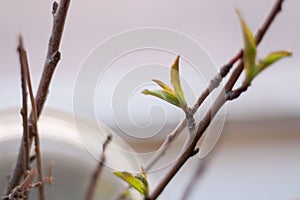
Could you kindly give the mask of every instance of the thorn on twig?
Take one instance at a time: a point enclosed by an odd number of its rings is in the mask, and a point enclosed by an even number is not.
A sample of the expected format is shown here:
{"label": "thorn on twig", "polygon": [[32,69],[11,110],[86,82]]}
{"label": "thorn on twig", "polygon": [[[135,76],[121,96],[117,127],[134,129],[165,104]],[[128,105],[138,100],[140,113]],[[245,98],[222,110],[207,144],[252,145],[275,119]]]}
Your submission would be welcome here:
{"label": "thorn on twig", "polygon": [[54,0],[52,7],[52,13],[54,16],[56,12],[58,7],[58,3],[55,1]]}
{"label": "thorn on twig", "polygon": [[24,115],[24,108],[21,108],[20,111],[20,113],[23,117]]}
{"label": "thorn on twig", "polygon": [[195,148],[191,153],[190,157],[192,157],[196,155],[199,151],[199,148]]}

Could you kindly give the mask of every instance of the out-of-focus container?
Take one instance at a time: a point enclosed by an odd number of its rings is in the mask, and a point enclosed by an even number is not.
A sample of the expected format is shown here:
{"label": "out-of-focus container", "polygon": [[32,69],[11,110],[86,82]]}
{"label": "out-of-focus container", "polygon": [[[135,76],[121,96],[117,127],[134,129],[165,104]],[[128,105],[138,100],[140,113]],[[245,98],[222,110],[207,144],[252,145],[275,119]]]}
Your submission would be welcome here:
{"label": "out-of-focus container", "polygon": [[[103,170],[96,189],[95,199],[110,199],[116,195],[124,186],[123,182],[111,173],[117,170],[135,171],[139,166],[134,154],[126,154],[124,150],[128,148],[128,152],[133,152],[126,143],[121,141],[111,130],[104,126],[101,127],[101,132],[83,120],[79,123],[86,126],[84,134],[81,130],[79,135],[72,116],[61,111],[49,110],[44,111],[38,123],[43,160],[44,172],[46,177],[49,165],[52,161],[56,162],[53,169],[54,185],[46,185],[46,195],[48,200],[55,200],[59,199],[68,200],[83,199],[88,183],[97,164],[98,159],[89,150],[96,152],[94,148],[98,148],[98,158],[102,152],[102,145],[108,134],[113,134],[113,139],[106,150],[107,164]],[[3,194],[7,184],[7,177],[11,172],[17,156],[22,136],[22,120],[18,109],[7,109],[0,112],[0,187]],[[37,189],[31,191],[31,199],[37,199]],[[92,141],[91,144],[100,144],[97,146],[87,146],[88,137]],[[84,137],[85,145],[82,144],[82,137]],[[140,195],[136,195],[135,199],[140,199]]]}

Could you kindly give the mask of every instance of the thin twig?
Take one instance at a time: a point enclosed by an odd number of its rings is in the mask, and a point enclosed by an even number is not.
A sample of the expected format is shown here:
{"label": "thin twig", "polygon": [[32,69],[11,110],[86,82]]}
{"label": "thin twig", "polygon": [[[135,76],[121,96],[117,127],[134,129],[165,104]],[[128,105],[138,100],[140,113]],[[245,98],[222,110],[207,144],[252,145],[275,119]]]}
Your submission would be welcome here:
{"label": "thin twig", "polygon": [[[24,148],[24,165],[23,174],[25,175],[27,172],[27,170],[30,170],[30,159],[29,138],[28,117],[27,92],[27,86],[26,69],[25,65],[28,65],[27,58],[27,54],[25,49],[24,46],[22,38],[20,34],[19,39],[19,44],[17,49],[19,54],[20,65],[21,71],[21,78],[22,98],[22,106],[21,111],[23,126],[23,142],[24,146],[21,148]],[[30,193],[26,191],[24,195],[26,199],[29,194]]]}
{"label": "thin twig", "polygon": [[19,185],[12,189],[11,193],[7,195],[2,197],[2,200],[11,200],[20,199],[24,199],[27,197],[26,194],[30,189],[38,187],[42,184],[41,182],[33,183],[33,181],[35,177],[36,173],[36,169],[34,168],[32,169],[26,173],[26,175],[23,181]]}
{"label": "thin twig", "polygon": [[24,175],[30,168],[30,154],[28,140],[29,142],[29,138],[28,119],[28,114],[27,95],[27,86],[26,69],[25,65],[29,64],[28,63],[27,60],[27,56],[26,52],[24,48],[23,41],[23,40],[20,34],[19,39],[19,43],[17,51],[18,49],[20,63],[21,73],[21,77],[22,97],[22,107],[21,112],[23,124],[23,130],[24,150],[25,148],[24,155],[25,160]]}
{"label": "thin twig", "polygon": [[48,168],[48,174],[45,178],[44,176],[44,183],[53,184],[54,180],[53,175],[52,177],[53,167],[55,163],[54,161],[51,161]]}
{"label": "thin twig", "polygon": [[[39,85],[38,90],[36,96],[36,100],[37,118],[39,118],[41,112],[47,97],[48,91],[53,74],[56,67],[60,58],[59,48],[66,18],[70,2],[70,0],[61,0],[59,6],[54,2],[56,9],[53,9],[52,12],[54,17],[53,22],[52,32],[50,38],[48,46],[48,50],[43,72]],[[24,142],[22,139],[22,143],[20,147],[18,157],[12,174],[10,178],[6,192],[8,195],[12,189],[19,184],[23,175],[24,163],[23,159],[24,155]],[[32,137],[33,133],[29,130],[29,148],[31,147],[32,141]],[[32,120],[32,112],[29,118],[29,121]]]}
{"label": "thin twig", "polygon": [[[149,199],[155,199],[159,196],[166,186],[172,179],[183,165],[194,153],[196,145],[213,118],[214,118],[219,109],[225,104],[227,100],[226,95],[224,91],[222,91],[215,101],[212,106],[201,121],[198,126],[197,133],[195,137],[190,145],[183,153],[174,164],[171,169],[162,180],[150,195]],[[269,16],[266,21],[258,32],[256,39],[257,45],[261,40],[268,29],[270,25],[275,18],[275,17],[281,10],[281,6],[284,0],[278,0],[274,6]],[[243,65],[241,61],[240,63],[231,76],[223,89],[227,92],[231,90],[239,77],[243,69]],[[244,90],[239,90],[242,92]]]}
{"label": "thin twig", "polygon": [[91,200],[95,191],[97,183],[98,180],[101,174],[105,160],[106,160],[105,153],[106,148],[110,141],[111,141],[112,137],[112,135],[108,135],[106,139],[102,146],[102,152],[100,158],[100,159],[96,168],[93,173],[92,177],[91,177],[89,185],[86,193],[85,200]]}
{"label": "thin twig", "polygon": [[188,199],[189,196],[195,187],[198,181],[202,178],[207,167],[207,160],[202,159],[202,160],[197,161],[199,162],[196,167],[196,169],[191,178],[188,184],[187,184],[185,189],[181,198],[181,200],[185,200]]}
{"label": "thin twig", "polygon": [[[26,74],[27,82],[31,104],[32,109],[33,117],[32,123],[34,136],[36,157],[37,159],[37,167],[38,171],[39,179],[40,182],[43,183],[43,176],[42,163],[42,159],[40,147],[40,142],[38,129],[37,120],[37,113],[36,104],[32,87],[30,73],[28,65],[29,64],[25,65],[25,70]],[[44,185],[45,184],[41,184],[39,188],[39,192],[40,200],[45,200],[45,196]]]}
{"label": "thin twig", "polygon": [[61,0],[59,5],[57,6],[58,3],[56,2],[53,3],[53,8],[52,12],[53,16],[53,21],[52,32],[50,37],[48,46],[48,50],[45,63],[44,68],[36,96],[37,112],[38,119],[42,110],[47,97],[49,88],[54,71],[60,59],[60,54],[59,49],[64,28],[66,18],[70,2],[70,0]]}

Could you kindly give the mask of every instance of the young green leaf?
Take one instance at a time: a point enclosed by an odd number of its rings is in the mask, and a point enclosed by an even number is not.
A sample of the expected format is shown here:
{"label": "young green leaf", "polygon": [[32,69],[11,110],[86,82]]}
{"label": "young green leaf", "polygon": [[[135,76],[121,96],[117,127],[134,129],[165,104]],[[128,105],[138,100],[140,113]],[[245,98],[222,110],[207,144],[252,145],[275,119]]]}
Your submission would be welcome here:
{"label": "young green leaf", "polygon": [[257,65],[257,67],[258,73],[259,73],[265,69],[269,66],[281,59],[285,57],[291,56],[292,54],[291,52],[287,51],[276,51],[278,52],[273,52],[271,53],[262,60],[259,61]]}
{"label": "young green leaf", "polygon": [[152,79],[152,81],[158,84],[161,88],[167,92],[175,95],[175,92],[172,90],[174,89],[172,89],[167,85],[161,81],[160,80]]}
{"label": "young green leaf", "polygon": [[113,172],[115,173],[113,174],[122,179],[126,182],[133,188],[137,190],[137,191],[145,196],[148,196],[149,191],[148,188],[146,188],[143,182],[138,178],[137,178],[130,173],[128,172]]}
{"label": "young green leaf", "polygon": [[246,74],[246,77],[247,81],[252,82],[250,81],[254,78],[256,71],[256,67],[255,63],[256,55],[256,43],[253,35],[248,27],[242,18],[239,12],[237,10],[237,14],[240,20],[240,21],[242,28],[243,41],[244,45],[243,56],[244,66]]}
{"label": "young green leaf", "polygon": [[157,90],[151,91],[147,89],[146,89],[141,92],[146,95],[151,95],[159,98],[174,105],[178,107],[180,107],[180,104],[176,96],[175,95],[175,94],[167,92],[166,90]]}
{"label": "young green leaf", "polygon": [[141,170],[142,168],[142,173],[136,176],[136,178],[143,182],[145,189],[145,193],[147,194],[146,197],[149,193],[149,187],[148,180],[145,169],[142,167]]}
{"label": "young green leaf", "polygon": [[171,71],[171,83],[174,88],[174,91],[179,102],[180,107],[183,109],[185,109],[187,105],[184,95],[181,85],[180,81],[179,68],[179,56],[177,56],[172,66]]}

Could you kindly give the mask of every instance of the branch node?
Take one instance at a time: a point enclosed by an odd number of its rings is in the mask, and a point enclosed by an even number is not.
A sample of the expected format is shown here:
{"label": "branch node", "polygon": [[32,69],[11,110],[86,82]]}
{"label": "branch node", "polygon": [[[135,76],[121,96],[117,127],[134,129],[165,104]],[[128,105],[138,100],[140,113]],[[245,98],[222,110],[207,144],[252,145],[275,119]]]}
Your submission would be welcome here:
{"label": "branch node", "polygon": [[209,83],[208,89],[210,92],[219,86],[219,85],[222,80],[222,76],[221,74],[217,74],[214,78],[210,80],[210,85]]}
{"label": "branch node", "polygon": [[58,3],[55,1],[54,0],[52,7],[52,12],[51,12],[54,16],[56,12],[58,7]]}
{"label": "branch node", "polygon": [[222,78],[224,78],[228,73],[232,67],[232,64],[227,64],[225,65],[221,68],[219,73]]}
{"label": "branch node", "polygon": [[53,53],[50,57],[47,62],[52,66],[55,66],[59,61],[61,57],[61,53],[58,51],[57,51]]}
{"label": "branch node", "polygon": [[251,84],[245,84],[240,87],[234,90],[228,91],[226,94],[226,100],[231,101],[229,100],[233,100],[239,97],[242,93],[246,91],[250,85]]}

